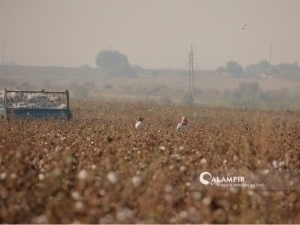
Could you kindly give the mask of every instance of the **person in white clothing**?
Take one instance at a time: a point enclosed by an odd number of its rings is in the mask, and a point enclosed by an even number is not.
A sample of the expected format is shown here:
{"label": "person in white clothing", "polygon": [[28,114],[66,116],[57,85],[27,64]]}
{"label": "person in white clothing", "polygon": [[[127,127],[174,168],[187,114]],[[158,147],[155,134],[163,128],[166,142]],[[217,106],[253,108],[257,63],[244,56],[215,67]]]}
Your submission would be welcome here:
{"label": "person in white clothing", "polygon": [[187,131],[189,128],[188,121],[186,117],[184,116],[183,116],[180,122],[177,126],[177,128],[176,126],[177,132]]}
{"label": "person in white clothing", "polygon": [[142,129],[144,126],[143,120],[144,121],[143,117],[139,116],[136,121],[135,126],[136,129]]}

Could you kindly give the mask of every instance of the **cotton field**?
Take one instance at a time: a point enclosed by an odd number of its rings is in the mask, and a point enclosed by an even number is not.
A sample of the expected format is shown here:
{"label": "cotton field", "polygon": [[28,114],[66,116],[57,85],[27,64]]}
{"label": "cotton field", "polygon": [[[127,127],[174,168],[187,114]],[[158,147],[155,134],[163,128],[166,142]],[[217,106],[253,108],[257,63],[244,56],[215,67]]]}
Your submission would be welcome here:
{"label": "cotton field", "polygon": [[[231,168],[252,170],[275,171],[283,170],[294,171],[300,168],[300,113],[287,111],[266,111],[239,109],[170,106],[122,103],[83,101],[73,101],[70,106],[73,113],[73,119],[69,121],[43,120],[0,120],[0,223],[7,223],[229,223],[300,223],[300,201],[299,190],[285,188],[276,191],[267,189],[263,190],[235,189],[213,190],[192,190],[193,182],[190,176],[197,170],[213,170],[218,169],[227,170]],[[189,129],[185,132],[177,132],[176,127],[183,115],[189,119]],[[144,129],[135,129],[135,123],[138,116],[143,116]]]}

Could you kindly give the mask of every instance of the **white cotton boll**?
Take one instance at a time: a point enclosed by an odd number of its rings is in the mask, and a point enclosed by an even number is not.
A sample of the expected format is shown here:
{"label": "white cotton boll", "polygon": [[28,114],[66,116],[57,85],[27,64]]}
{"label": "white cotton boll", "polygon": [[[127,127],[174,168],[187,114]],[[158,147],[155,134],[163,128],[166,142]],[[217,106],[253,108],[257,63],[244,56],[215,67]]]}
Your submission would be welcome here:
{"label": "white cotton boll", "polygon": [[202,202],[205,206],[207,206],[211,204],[212,200],[210,197],[205,197]]}
{"label": "white cotton boll", "polygon": [[136,187],[140,186],[142,182],[142,178],[138,176],[134,176],[132,179],[132,182],[135,187]]}
{"label": "white cotton boll", "polygon": [[269,169],[265,169],[264,171],[263,169],[261,173],[264,174],[268,174],[270,170]]}
{"label": "white cotton boll", "polygon": [[200,192],[193,192],[192,197],[193,195],[193,198],[197,200],[201,199],[202,195],[202,193]]}
{"label": "white cotton boll", "polygon": [[282,162],[279,162],[278,166],[281,167],[285,166],[285,162],[284,161],[280,161]]}
{"label": "white cotton boll", "polygon": [[88,175],[87,171],[83,169],[84,170],[82,170],[78,173],[78,177],[80,180],[84,180],[87,179]]}
{"label": "white cotton boll", "polygon": [[57,147],[56,145],[55,151],[59,151],[63,148],[62,147],[58,145]]}
{"label": "white cotton boll", "polygon": [[179,215],[181,218],[185,218],[189,215],[188,214],[186,211],[181,211],[179,214]]}
{"label": "white cotton boll", "polygon": [[3,180],[7,177],[7,174],[4,172],[0,174],[0,179]]}
{"label": "white cotton boll", "polygon": [[181,166],[180,169],[181,173],[182,172],[186,171],[186,167],[185,166]]}
{"label": "white cotton boll", "polygon": [[39,174],[38,176],[39,180],[42,180],[40,181],[44,180],[44,176],[45,178],[44,174]]}
{"label": "white cotton boll", "polygon": [[169,157],[174,158],[178,159],[176,160],[181,160],[181,158],[182,158],[180,154],[173,154]]}
{"label": "white cotton boll", "polygon": [[108,173],[107,178],[112,184],[114,184],[118,183],[119,177],[118,179],[118,175],[114,172],[112,172],[112,171]]}
{"label": "white cotton boll", "polygon": [[10,176],[11,179],[16,179],[17,177],[18,176],[14,173],[10,174]]}
{"label": "white cotton boll", "polygon": [[106,191],[104,190],[100,190],[99,193],[100,196],[104,196],[106,193]]}
{"label": "white cotton boll", "polygon": [[204,158],[203,157],[200,161],[201,164],[206,164],[207,162],[208,161]]}
{"label": "white cotton boll", "polygon": [[79,200],[81,199],[80,193],[76,191],[75,191],[71,193],[73,199],[78,201]]}
{"label": "white cotton boll", "polygon": [[123,221],[131,217],[132,217],[133,213],[132,210],[126,207],[127,208],[122,209],[124,210],[119,211],[116,213],[116,217],[118,221]]}
{"label": "white cotton boll", "polygon": [[76,209],[80,209],[79,210],[84,208],[84,204],[80,201],[77,201],[75,205]]}
{"label": "white cotton boll", "polygon": [[45,215],[41,215],[39,216],[38,216],[33,219],[33,223],[40,224],[48,224],[49,223],[47,217]]}
{"label": "white cotton boll", "polygon": [[171,192],[172,190],[172,186],[168,185],[165,187],[165,192]]}
{"label": "white cotton boll", "polygon": [[160,146],[159,149],[163,151],[167,148],[164,146]]}
{"label": "white cotton boll", "polygon": [[247,191],[247,193],[249,196],[253,196],[254,194],[255,193],[251,190]]}
{"label": "white cotton boll", "polygon": [[277,160],[273,160],[272,164],[275,169],[279,167],[278,161]]}

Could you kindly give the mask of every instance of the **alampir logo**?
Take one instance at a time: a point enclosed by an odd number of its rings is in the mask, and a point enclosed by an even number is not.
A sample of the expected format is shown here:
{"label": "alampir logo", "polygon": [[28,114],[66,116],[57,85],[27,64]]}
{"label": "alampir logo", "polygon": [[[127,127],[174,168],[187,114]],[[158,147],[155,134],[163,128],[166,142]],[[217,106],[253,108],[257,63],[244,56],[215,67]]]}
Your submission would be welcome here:
{"label": "alampir logo", "polygon": [[208,172],[202,172],[199,177],[200,182],[205,185],[211,184],[209,185],[211,185],[215,184],[219,186],[220,183],[245,183],[245,177],[243,176],[236,176],[224,177],[226,176],[218,177],[219,176],[215,177],[213,176]]}

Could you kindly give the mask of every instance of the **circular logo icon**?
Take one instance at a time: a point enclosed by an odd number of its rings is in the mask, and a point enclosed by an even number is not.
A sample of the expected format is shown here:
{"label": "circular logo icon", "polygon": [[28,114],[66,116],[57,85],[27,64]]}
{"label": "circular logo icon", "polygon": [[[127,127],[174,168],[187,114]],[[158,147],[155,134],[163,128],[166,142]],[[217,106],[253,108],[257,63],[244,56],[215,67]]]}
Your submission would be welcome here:
{"label": "circular logo icon", "polygon": [[210,173],[208,172],[202,172],[199,177],[200,182],[205,185],[211,184],[211,185],[213,184],[209,181],[205,179],[204,178],[205,175],[209,175],[210,179],[210,181],[212,177]]}

